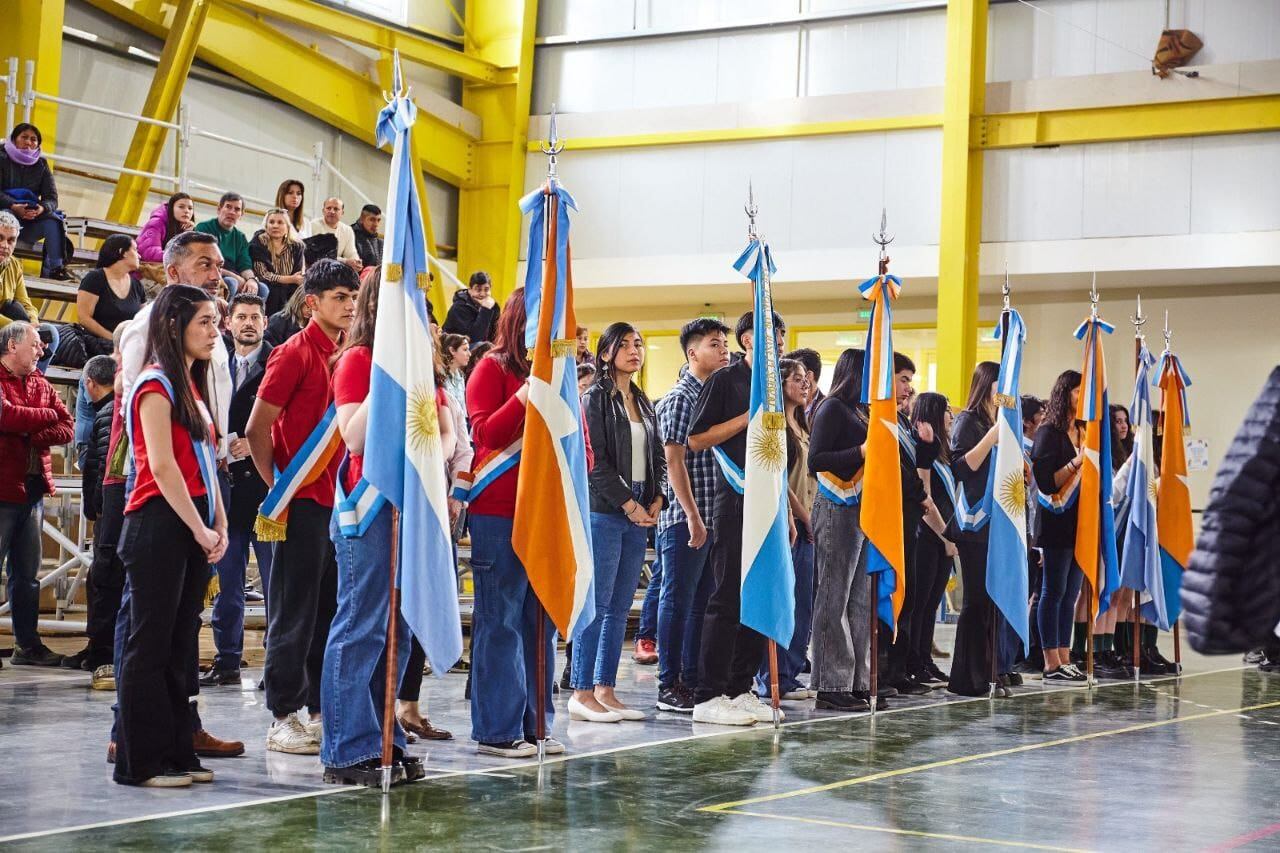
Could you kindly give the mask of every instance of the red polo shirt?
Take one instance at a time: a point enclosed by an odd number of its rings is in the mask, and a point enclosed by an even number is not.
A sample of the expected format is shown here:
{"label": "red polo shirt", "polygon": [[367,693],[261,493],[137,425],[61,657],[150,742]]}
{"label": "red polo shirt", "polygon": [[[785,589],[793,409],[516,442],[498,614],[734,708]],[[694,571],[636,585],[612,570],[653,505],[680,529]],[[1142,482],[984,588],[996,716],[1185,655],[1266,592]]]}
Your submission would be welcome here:
{"label": "red polo shirt", "polygon": [[[271,351],[257,395],[259,399],[282,408],[271,429],[274,466],[282,472],[305,442],[332,402],[329,362],[338,345],[329,339],[316,322],[310,322],[302,331]],[[336,472],[344,452],[340,448],[330,462],[324,475],[295,493],[294,499],[308,499],[326,507],[333,507]]]}

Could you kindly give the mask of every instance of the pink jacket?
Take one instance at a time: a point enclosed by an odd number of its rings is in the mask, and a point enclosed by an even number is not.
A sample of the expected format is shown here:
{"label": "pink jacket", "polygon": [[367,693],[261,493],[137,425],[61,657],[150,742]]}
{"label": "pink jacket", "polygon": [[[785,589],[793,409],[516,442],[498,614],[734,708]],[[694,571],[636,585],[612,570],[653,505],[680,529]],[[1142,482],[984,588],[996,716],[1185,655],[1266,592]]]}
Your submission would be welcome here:
{"label": "pink jacket", "polygon": [[162,262],[168,218],[168,210],[166,204],[162,203],[154,209],[140,233],[137,242],[140,257],[143,262],[158,263]]}

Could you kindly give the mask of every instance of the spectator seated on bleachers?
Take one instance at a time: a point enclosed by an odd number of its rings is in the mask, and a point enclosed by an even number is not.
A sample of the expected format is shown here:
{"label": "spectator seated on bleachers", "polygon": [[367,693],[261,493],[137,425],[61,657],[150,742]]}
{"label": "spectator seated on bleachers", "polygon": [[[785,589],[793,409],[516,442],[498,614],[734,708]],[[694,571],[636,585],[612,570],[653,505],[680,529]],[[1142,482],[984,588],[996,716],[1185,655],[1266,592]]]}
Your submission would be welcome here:
{"label": "spectator seated on bleachers", "polygon": [[266,303],[268,314],[273,314],[280,310],[301,285],[305,266],[303,244],[290,235],[288,214],[283,208],[272,208],[266,213],[263,230],[254,235],[249,248],[255,275],[269,287]]}
{"label": "spectator seated on bleachers", "polygon": [[17,218],[8,211],[0,211],[0,330],[15,321],[28,322],[38,327],[38,333],[45,350],[36,368],[43,373],[57,349],[60,341],[59,329],[53,324],[40,322],[37,309],[28,295],[21,261],[13,254],[21,228]]}
{"label": "spectator seated on bleachers", "polygon": [[99,251],[96,268],[83,276],[77,293],[76,306],[79,326],[105,343],[93,354],[110,354],[112,335],[119,324],[134,317],[146,301],[143,285],[131,275],[139,267],[140,257],[135,241],[127,235],[112,235],[105,240]]}
{"label": "spectator seated on bleachers", "polygon": [[367,204],[362,207],[360,217],[352,226],[356,250],[364,268],[381,266],[384,240],[380,235],[382,212],[377,205]]}
{"label": "spectator seated on bleachers", "polygon": [[43,258],[41,272],[42,277],[60,281],[74,280],[74,275],[66,268],[66,260],[71,250],[67,237],[62,213],[58,210],[58,194],[51,168],[41,154],[42,136],[36,127],[28,123],[20,123],[14,127],[0,154],[0,208],[13,214],[20,222],[19,240],[29,244],[42,243]]}
{"label": "spectator seated on bleachers", "polygon": [[163,261],[164,248],[176,235],[195,228],[194,203],[188,194],[180,192],[172,195],[166,202],[159,205],[153,210],[138,236],[137,244],[142,263],[139,274],[151,285],[146,290],[152,298],[166,282]]}
{"label": "spectator seated on bleachers", "polygon": [[267,285],[258,281],[254,272],[247,239],[237,225],[243,214],[244,206],[243,198],[235,192],[228,192],[221,197],[216,216],[196,224],[195,230],[212,235],[217,241],[224,260],[224,266],[221,272],[228,289],[228,298],[233,298],[248,282],[249,292],[255,292],[265,301],[268,295]]}
{"label": "spectator seated on bleachers", "polygon": [[323,216],[311,221],[311,230],[313,237],[321,235],[334,235],[336,239],[336,259],[351,266],[358,273],[364,266],[357,251],[355,234],[353,228],[341,220],[344,209],[344,203],[334,196],[325,200],[322,208]]}
{"label": "spectator seated on bleachers", "polygon": [[274,347],[283,343],[303,329],[310,320],[311,310],[306,301],[304,291],[299,287],[280,311],[270,315],[263,338],[268,343]]}

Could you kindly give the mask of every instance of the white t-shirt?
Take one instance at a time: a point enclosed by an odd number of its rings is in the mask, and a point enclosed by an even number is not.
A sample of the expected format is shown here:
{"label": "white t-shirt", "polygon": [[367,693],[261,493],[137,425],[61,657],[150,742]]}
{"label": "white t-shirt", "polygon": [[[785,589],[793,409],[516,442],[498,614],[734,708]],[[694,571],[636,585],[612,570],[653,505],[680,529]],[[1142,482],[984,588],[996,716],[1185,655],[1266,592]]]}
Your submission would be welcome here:
{"label": "white t-shirt", "polygon": [[645,428],[643,422],[629,421],[631,436],[631,477],[633,483],[641,483],[647,481],[647,441]]}

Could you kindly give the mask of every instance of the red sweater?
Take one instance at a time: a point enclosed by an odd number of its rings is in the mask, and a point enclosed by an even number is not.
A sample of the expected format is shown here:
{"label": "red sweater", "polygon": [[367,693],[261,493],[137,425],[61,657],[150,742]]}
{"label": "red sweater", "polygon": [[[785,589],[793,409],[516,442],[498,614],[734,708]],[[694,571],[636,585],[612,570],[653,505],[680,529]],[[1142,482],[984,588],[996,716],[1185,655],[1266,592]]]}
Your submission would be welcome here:
{"label": "red sweater", "polygon": [[28,473],[43,476],[45,494],[54,494],[49,448],[71,442],[74,434],[73,420],[51,384],[37,370],[25,377],[19,377],[0,364],[0,502],[25,503],[39,496],[27,496],[26,483]]}

